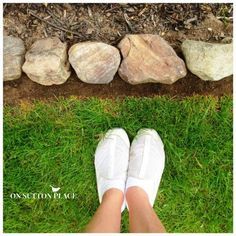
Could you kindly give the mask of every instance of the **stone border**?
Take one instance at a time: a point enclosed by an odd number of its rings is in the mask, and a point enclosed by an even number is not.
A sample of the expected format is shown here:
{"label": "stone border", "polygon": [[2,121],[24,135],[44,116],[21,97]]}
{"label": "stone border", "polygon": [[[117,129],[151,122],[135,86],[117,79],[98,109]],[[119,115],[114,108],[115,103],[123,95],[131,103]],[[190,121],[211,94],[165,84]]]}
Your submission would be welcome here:
{"label": "stone border", "polygon": [[[139,34],[135,35],[126,35],[116,47],[100,42],[79,42],[70,47],[68,53],[66,43],[62,43],[59,38],[46,38],[37,40],[25,54],[25,49],[23,41],[18,38],[10,36],[4,36],[4,81],[14,80],[20,78],[22,74],[22,68],[30,79],[37,83],[48,86],[55,84],[62,84],[67,81],[71,74],[70,65],[75,71],[79,79],[86,83],[95,84],[109,84],[113,79],[115,74],[118,72],[121,78],[130,84],[155,83],[171,84],[175,82],[179,79],[185,77],[187,72],[186,67],[194,74],[203,80],[217,81],[233,74],[233,44],[223,44],[209,43],[191,40],[186,40],[182,43],[181,47],[186,63],[180,58],[179,58],[174,50],[164,39],[157,35],[147,34]],[[121,60],[120,53],[123,59]]]}

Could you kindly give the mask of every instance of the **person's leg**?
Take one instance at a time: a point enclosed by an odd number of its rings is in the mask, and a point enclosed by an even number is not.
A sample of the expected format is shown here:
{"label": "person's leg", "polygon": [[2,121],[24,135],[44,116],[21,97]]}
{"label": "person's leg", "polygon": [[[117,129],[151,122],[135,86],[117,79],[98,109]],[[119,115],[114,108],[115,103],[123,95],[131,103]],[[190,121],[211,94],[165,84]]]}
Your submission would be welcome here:
{"label": "person's leg", "polygon": [[130,232],[136,233],[141,232],[147,232],[152,233],[156,232],[158,233],[162,233],[166,232],[164,227],[163,225],[150,204],[147,194],[141,188],[137,187],[131,187],[127,190],[126,197],[127,202],[129,209],[129,228]]}
{"label": "person's leg", "polygon": [[124,196],[123,192],[117,189],[108,189],[103,196],[102,201],[99,207],[91,220],[87,226],[85,230],[87,233],[114,232],[120,232],[121,212],[121,207],[124,200]]}
{"label": "person's leg", "polygon": [[130,146],[129,139],[126,133],[123,129],[116,128],[108,131],[103,139],[99,143],[96,150],[95,155],[95,165],[98,195],[100,203],[101,203],[94,216],[86,228],[86,232],[119,232],[120,228],[121,214],[125,207],[124,200],[125,182],[126,184],[128,166],[129,154],[129,148]]}
{"label": "person's leg", "polygon": [[130,152],[130,158],[128,170],[128,174],[126,186],[126,199],[128,206],[129,211],[130,227],[130,232],[141,232],[143,233],[148,232],[165,232],[165,229],[161,222],[154,211],[152,207],[156,198],[157,193],[161,178],[164,168],[165,159],[164,146],[160,137],[155,130],[149,129],[141,129],[136,136],[133,141],[131,145]]}

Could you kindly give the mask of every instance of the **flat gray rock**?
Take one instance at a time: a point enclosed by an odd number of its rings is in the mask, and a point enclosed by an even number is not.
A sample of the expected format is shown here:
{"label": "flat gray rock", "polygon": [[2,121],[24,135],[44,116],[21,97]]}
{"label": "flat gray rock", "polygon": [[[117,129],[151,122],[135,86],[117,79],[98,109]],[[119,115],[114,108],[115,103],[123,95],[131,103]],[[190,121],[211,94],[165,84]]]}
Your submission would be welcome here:
{"label": "flat gray rock", "polygon": [[29,78],[35,82],[39,83],[39,84],[48,86],[53,84],[57,85],[62,84],[69,78],[70,74],[70,67],[67,56],[67,47],[66,43],[62,43],[59,38],[54,37],[52,38],[47,38],[38,40],[34,43],[26,54],[25,57],[26,60],[22,68]]}
{"label": "flat gray rock", "polygon": [[72,46],[69,51],[69,60],[77,75],[79,79],[86,83],[95,84],[106,84],[112,81],[114,76],[118,69],[120,62],[120,54],[118,49],[110,45],[104,43],[98,42],[81,42],[83,43],[78,43]]}
{"label": "flat gray rock", "polygon": [[22,65],[24,61],[25,49],[25,47],[23,41],[19,38],[18,38],[11,36],[4,36],[3,43],[3,77],[4,81],[8,81],[17,79],[21,77],[22,71]]}
{"label": "flat gray rock", "polygon": [[182,43],[181,47],[185,58],[188,69],[194,74],[203,80],[217,81],[233,74],[233,44],[225,44],[209,43],[198,41],[191,40],[187,40]]}

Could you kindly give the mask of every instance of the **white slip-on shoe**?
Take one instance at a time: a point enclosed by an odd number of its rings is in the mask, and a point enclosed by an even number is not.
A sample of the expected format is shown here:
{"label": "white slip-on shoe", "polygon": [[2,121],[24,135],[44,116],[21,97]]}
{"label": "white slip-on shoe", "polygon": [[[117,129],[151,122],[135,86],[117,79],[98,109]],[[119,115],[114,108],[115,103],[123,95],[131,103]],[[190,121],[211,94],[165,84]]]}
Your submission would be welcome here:
{"label": "white slip-on shoe", "polygon": [[130,158],[128,170],[128,174],[126,186],[126,192],[129,187],[137,186],[141,188],[147,193],[151,206],[153,206],[157,193],[161,179],[164,168],[165,163],[165,159],[164,146],[162,141],[160,137],[157,132],[153,129],[140,129],[133,141],[131,145],[130,152]]}
{"label": "white slip-on shoe", "polygon": [[[101,203],[103,195],[108,189],[115,188],[120,190],[124,193],[125,189],[125,185],[127,177],[128,164],[129,158],[129,152],[130,144],[128,136],[124,129],[118,128],[108,130],[104,137],[99,143],[96,149],[95,156],[95,168],[96,172],[97,186],[99,198],[100,203]],[[122,206],[121,211],[125,210],[125,201]]]}

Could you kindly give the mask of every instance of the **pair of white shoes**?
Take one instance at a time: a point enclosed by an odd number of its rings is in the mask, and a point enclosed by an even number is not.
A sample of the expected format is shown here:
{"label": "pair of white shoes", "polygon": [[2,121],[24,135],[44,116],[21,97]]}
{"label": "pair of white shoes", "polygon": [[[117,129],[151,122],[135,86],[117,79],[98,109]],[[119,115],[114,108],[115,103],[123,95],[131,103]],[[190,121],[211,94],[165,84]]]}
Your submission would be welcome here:
{"label": "pair of white shoes", "polygon": [[[95,154],[95,165],[99,200],[101,203],[104,192],[112,188],[120,189],[124,194],[129,187],[137,186],[143,189],[147,193],[151,206],[153,206],[156,197],[162,174],[164,169],[165,159],[164,146],[160,137],[156,131],[152,129],[142,129],[138,132],[131,145],[130,144],[128,136],[124,129],[119,128],[109,129],[108,131],[98,145]],[[124,202],[121,211],[125,210],[125,200]]]}

